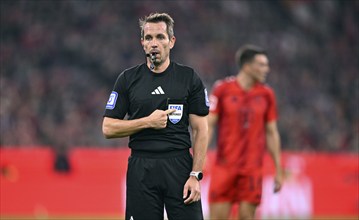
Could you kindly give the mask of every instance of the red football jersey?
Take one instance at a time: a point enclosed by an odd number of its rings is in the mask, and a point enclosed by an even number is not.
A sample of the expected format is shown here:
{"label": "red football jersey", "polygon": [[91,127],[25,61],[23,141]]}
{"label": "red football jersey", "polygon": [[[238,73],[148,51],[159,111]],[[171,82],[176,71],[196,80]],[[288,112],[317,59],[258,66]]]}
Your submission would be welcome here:
{"label": "red football jersey", "polygon": [[216,163],[239,166],[243,171],[261,168],[263,155],[265,150],[266,138],[265,127],[266,123],[277,119],[276,100],[273,90],[268,86],[264,84],[258,83],[248,91],[243,90],[235,77],[230,77],[219,81],[215,84],[210,97],[211,104],[210,109],[211,113],[218,115],[217,153]]}

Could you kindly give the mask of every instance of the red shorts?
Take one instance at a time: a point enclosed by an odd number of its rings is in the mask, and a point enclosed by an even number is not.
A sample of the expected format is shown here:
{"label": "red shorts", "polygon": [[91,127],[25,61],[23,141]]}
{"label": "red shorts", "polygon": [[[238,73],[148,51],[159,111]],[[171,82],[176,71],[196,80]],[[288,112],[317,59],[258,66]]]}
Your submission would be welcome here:
{"label": "red shorts", "polygon": [[235,203],[245,201],[256,205],[260,204],[262,193],[262,173],[261,169],[257,169],[253,171],[240,171],[237,167],[233,166],[229,167],[230,166],[213,165],[211,169],[211,179],[209,191],[209,203],[226,202]]}

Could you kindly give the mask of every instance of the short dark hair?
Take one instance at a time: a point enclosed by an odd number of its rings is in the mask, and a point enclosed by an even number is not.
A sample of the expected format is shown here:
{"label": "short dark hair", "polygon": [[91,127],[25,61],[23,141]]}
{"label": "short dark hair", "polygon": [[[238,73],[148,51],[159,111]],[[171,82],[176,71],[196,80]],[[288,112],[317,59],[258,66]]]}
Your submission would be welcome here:
{"label": "short dark hair", "polygon": [[170,39],[173,35],[174,37],[174,21],[170,15],[166,13],[152,13],[144,18],[139,19],[139,24],[141,31],[141,37],[143,40],[144,36],[144,27],[146,23],[154,23],[165,22],[167,27],[167,33]]}
{"label": "short dark hair", "polygon": [[238,49],[235,55],[235,60],[239,68],[240,68],[246,63],[252,62],[255,56],[259,54],[267,55],[267,52],[263,49],[260,47],[253,45],[248,44],[243,46]]}

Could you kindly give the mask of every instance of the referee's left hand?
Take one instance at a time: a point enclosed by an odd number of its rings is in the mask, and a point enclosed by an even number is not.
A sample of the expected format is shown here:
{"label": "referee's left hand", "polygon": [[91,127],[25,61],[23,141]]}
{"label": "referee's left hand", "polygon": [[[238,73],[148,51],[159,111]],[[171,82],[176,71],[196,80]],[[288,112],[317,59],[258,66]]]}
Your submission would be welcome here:
{"label": "referee's left hand", "polygon": [[188,204],[199,201],[201,197],[200,183],[194,176],[190,176],[185,185],[183,191],[183,195],[184,203],[187,204]]}

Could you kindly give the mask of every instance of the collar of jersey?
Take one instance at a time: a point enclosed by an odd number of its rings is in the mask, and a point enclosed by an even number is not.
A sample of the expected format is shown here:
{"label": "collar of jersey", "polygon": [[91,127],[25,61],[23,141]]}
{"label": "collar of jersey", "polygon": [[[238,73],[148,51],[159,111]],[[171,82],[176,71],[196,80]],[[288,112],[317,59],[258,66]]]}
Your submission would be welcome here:
{"label": "collar of jersey", "polygon": [[173,66],[173,62],[170,62],[170,63],[166,70],[160,73],[156,73],[150,70],[146,64],[146,63],[144,64],[145,66],[152,75],[156,77],[161,77],[166,75],[171,71]]}

